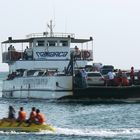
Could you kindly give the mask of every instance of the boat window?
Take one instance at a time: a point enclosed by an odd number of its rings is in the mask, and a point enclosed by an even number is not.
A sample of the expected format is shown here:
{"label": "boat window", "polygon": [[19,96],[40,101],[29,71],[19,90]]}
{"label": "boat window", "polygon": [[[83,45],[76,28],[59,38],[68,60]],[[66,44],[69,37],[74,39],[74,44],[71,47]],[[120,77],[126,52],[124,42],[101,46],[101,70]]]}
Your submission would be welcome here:
{"label": "boat window", "polygon": [[57,41],[48,41],[47,44],[47,46],[57,46]]}
{"label": "boat window", "polygon": [[37,71],[32,75],[35,76],[43,76],[44,72],[45,71]]}
{"label": "boat window", "polygon": [[33,76],[38,76],[38,71],[36,71]]}
{"label": "boat window", "polygon": [[27,71],[27,76],[33,76],[36,71],[37,70],[29,70],[31,71]]}
{"label": "boat window", "polygon": [[99,73],[87,73],[87,76],[92,77],[96,76],[97,77],[101,77],[101,74]]}
{"label": "boat window", "polygon": [[38,40],[36,46],[44,46],[45,42],[44,40]]}
{"label": "boat window", "polygon": [[42,76],[44,73],[44,71],[40,71],[38,74],[38,76]]}
{"label": "boat window", "polygon": [[68,46],[68,41],[61,40],[59,44],[61,46]]}

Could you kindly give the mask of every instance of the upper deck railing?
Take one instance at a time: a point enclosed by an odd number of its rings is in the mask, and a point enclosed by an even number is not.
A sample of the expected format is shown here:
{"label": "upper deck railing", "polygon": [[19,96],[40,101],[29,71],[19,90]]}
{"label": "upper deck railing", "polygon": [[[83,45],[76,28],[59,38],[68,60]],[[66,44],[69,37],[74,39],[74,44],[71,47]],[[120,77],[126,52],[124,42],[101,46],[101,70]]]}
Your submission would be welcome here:
{"label": "upper deck railing", "polygon": [[67,37],[74,38],[75,36],[75,34],[71,33],[54,33],[45,32],[41,33],[33,33],[26,36],[28,38],[33,38],[46,37],[63,37],[61,38]]}

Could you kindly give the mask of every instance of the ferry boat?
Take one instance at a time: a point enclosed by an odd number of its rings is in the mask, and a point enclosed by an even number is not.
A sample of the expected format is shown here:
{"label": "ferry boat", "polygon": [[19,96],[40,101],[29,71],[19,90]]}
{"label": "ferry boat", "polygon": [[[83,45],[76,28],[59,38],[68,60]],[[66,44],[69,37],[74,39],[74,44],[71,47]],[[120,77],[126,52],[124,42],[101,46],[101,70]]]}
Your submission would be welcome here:
{"label": "ferry boat", "polygon": [[13,39],[12,37],[8,37],[8,40],[1,42],[2,50],[2,62],[9,64],[9,73],[6,80],[3,81],[2,96],[6,98],[29,98],[46,99],[59,98],[73,95],[73,75],[70,71],[71,67],[70,63],[72,53],[77,59],[77,60],[73,67],[81,68],[86,66],[89,62],[93,61],[93,40],[91,36],[89,39],[80,39],[75,38],[75,34],[63,33],[53,33],[53,24],[51,20],[49,25],[48,25],[50,32],[37,33],[33,33],[27,36],[23,39]]}

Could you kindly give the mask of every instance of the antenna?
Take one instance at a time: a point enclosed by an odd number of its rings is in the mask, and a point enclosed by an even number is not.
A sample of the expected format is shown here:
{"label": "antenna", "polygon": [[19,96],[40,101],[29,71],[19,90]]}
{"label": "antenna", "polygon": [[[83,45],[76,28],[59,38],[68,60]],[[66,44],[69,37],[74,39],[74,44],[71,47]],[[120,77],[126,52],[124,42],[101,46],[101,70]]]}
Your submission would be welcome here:
{"label": "antenna", "polygon": [[54,24],[53,26],[52,20],[50,20],[50,24],[47,24],[47,25],[50,30],[50,37],[54,36],[53,35],[53,29],[55,26]]}
{"label": "antenna", "polygon": [[55,25],[55,1],[53,0],[53,17],[54,19],[53,20]]}
{"label": "antenna", "polygon": [[65,34],[67,31],[67,19],[65,17]]}

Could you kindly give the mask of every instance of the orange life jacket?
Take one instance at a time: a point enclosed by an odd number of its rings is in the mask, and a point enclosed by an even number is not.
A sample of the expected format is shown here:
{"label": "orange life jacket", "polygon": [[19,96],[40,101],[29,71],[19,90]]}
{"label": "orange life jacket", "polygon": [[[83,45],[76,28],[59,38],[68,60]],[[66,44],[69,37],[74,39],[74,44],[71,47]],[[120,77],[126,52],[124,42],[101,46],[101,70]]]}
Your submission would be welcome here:
{"label": "orange life jacket", "polygon": [[37,112],[36,117],[39,123],[41,123],[41,124],[46,121],[46,120],[43,114],[39,113],[38,114]]}
{"label": "orange life jacket", "polygon": [[36,112],[34,111],[33,110],[30,114],[30,120],[33,121],[34,121],[36,116]]}
{"label": "orange life jacket", "polygon": [[24,111],[19,111],[19,115],[18,119],[21,121],[25,121],[26,119],[26,112]]}

